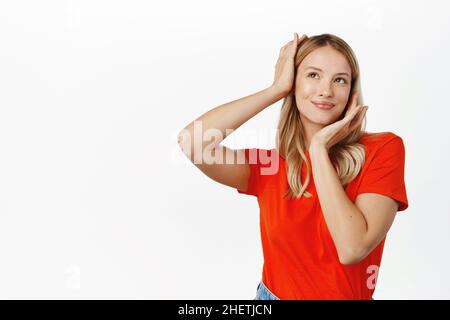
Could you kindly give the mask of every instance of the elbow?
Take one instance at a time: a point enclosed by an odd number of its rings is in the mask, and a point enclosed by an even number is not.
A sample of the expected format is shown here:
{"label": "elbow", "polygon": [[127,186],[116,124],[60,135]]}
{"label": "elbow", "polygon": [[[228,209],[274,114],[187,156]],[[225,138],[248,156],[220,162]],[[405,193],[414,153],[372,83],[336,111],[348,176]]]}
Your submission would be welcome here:
{"label": "elbow", "polygon": [[343,257],[345,258],[339,257],[339,260],[342,265],[353,265],[358,263],[362,260],[357,257],[353,257],[355,256],[351,257]]}
{"label": "elbow", "polygon": [[181,149],[186,155],[190,155],[192,152],[191,139],[191,135],[189,131],[185,129],[184,129],[178,134],[177,139],[178,144]]}
{"label": "elbow", "polygon": [[181,147],[183,144],[184,143],[185,143],[187,139],[186,139],[188,132],[187,133],[186,129],[184,129],[178,133],[177,138],[178,145]]}
{"label": "elbow", "polygon": [[347,251],[339,253],[339,260],[341,264],[346,265],[353,265],[358,263],[362,261],[367,255],[366,251],[363,249],[353,249],[349,250],[345,250]]}

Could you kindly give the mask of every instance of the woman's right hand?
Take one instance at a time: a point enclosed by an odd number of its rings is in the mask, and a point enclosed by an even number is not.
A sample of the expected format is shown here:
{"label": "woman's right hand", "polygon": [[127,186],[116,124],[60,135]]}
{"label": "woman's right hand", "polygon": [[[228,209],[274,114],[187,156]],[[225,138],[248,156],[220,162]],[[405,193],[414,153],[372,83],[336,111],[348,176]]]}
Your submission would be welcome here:
{"label": "woman's right hand", "polygon": [[272,87],[274,87],[281,92],[286,95],[291,91],[294,81],[294,60],[298,47],[307,37],[304,33],[299,40],[297,33],[294,33],[294,40],[289,42],[281,48],[278,60],[275,67],[276,69],[275,74],[275,78]]}

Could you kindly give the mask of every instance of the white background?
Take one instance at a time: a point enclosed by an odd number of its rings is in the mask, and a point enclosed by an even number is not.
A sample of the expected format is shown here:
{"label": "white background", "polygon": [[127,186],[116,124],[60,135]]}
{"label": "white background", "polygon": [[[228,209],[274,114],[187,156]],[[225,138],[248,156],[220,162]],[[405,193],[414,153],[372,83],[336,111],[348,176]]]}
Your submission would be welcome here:
{"label": "white background", "polygon": [[[259,233],[259,211],[255,196],[239,195],[235,189],[218,184],[201,173],[179,150],[175,137],[183,127],[203,113],[219,105],[262,90],[272,83],[279,50],[296,32],[310,36],[322,33],[332,33],[347,40],[359,59],[365,103],[369,105],[366,129],[371,132],[390,131],[402,137],[406,148],[405,178],[410,208],[399,213],[388,235],[374,299],[450,299],[450,246],[448,191],[450,154],[449,141],[450,3],[446,1],[188,1],[56,1],[1,1],[0,10],[0,297],[4,299],[22,298],[57,299],[101,298],[148,299],[253,299],[261,276],[263,259]],[[227,146],[271,148],[275,146],[274,134],[281,101],[269,107],[246,123],[224,141]]]}

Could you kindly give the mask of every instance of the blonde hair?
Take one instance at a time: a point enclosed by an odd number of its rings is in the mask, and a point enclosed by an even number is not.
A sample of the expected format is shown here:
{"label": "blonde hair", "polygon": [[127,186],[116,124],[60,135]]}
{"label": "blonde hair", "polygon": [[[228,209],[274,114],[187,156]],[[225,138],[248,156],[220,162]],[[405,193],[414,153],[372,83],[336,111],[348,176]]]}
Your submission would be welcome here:
{"label": "blonde hair", "polygon": [[[299,198],[303,195],[307,198],[313,196],[306,189],[310,181],[311,167],[305,155],[305,133],[300,118],[300,114],[296,104],[294,93],[295,89],[295,83],[292,90],[284,99],[281,110],[277,129],[276,148],[280,155],[285,159],[287,179],[289,185],[289,189],[284,196]],[[363,144],[358,143],[361,136],[365,133],[366,119],[364,118],[363,123],[346,137],[330,148],[329,153],[330,159],[339,177],[341,183],[344,187],[358,175],[365,161],[365,149]],[[299,47],[294,60],[295,72],[294,79],[295,79],[298,67],[306,56],[314,50],[326,46],[330,46],[345,56],[350,66],[352,77],[349,98],[355,90],[359,92],[357,104],[363,104],[363,99],[361,90],[359,66],[355,54],[349,45],[343,39],[331,34],[322,34],[307,38]],[[305,162],[307,169],[306,179],[303,185],[301,175],[303,162]],[[347,105],[342,114],[338,120],[343,118],[348,107]]]}

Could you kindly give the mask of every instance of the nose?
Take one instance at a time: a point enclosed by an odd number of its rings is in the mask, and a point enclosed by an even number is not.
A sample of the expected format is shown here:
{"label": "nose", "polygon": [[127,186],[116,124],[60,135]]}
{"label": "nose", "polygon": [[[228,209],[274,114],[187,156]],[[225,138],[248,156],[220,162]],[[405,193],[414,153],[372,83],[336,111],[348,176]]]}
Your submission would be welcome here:
{"label": "nose", "polygon": [[321,85],[319,89],[320,96],[327,97],[333,96],[332,95],[332,90],[330,85],[329,83],[324,81]]}

